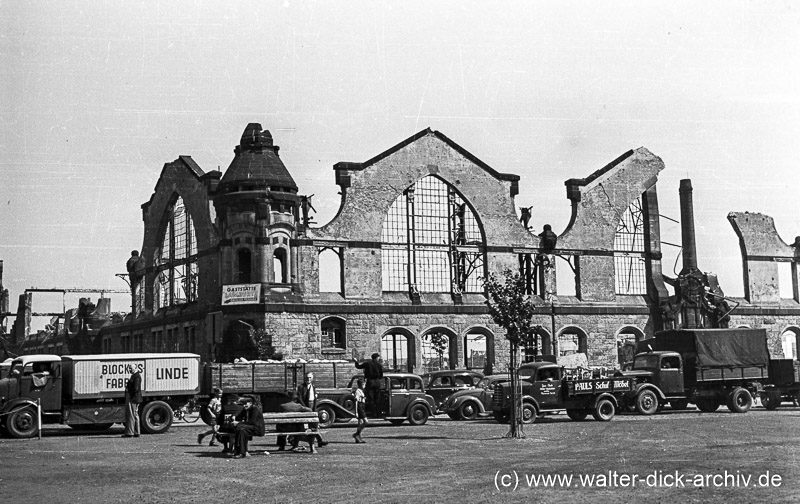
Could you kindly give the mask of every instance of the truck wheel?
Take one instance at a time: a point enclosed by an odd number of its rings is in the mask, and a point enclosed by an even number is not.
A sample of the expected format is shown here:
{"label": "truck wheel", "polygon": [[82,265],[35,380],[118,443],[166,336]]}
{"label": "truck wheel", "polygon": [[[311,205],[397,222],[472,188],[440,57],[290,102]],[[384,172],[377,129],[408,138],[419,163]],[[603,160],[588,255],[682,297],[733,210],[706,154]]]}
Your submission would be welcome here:
{"label": "truck wheel", "polygon": [[467,401],[461,406],[459,410],[460,418],[464,420],[473,420],[478,417],[479,410],[475,403],[471,401]]}
{"label": "truck wheel", "polygon": [[424,425],[427,422],[429,415],[427,408],[421,404],[417,404],[412,406],[408,413],[408,420],[411,425],[418,426]]}
{"label": "truck wheel", "polygon": [[730,411],[736,413],[746,413],[752,407],[753,401],[752,397],[748,390],[737,386],[728,396],[727,406]]}
{"label": "truck wheel", "polygon": [[774,410],[780,406],[782,399],[780,391],[771,390],[765,392],[762,397],[762,403],[764,407],[768,410]]}
{"label": "truck wheel", "polygon": [[6,429],[11,436],[17,438],[29,438],[38,434],[39,429],[37,415],[36,411],[30,407],[23,407],[10,413],[6,422]]}
{"label": "truck wheel", "polygon": [[615,413],[615,409],[614,405],[612,401],[604,398],[599,400],[595,405],[592,415],[595,420],[605,422],[609,421],[613,418]]}
{"label": "truck wheel", "polygon": [[335,423],[336,419],[336,415],[332,407],[328,405],[322,405],[315,408],[319,418],[319,428],[329,428]]}
{"label": "truck wheel", "polygon": [[684,399],[680,399],[678,400],[673,400],[669,401],[669,404],[672,410],[685,410],[688,406],[688,400]]}
{"label": "truck wheel", "polygon": [[709,413],[714,412],[719,408],[719,401],[715,398],[699,398],[695,400],[695,404],[700,411]]}
{"label": "truck wheel", "polygon": [[567,409],[566,411],[567,415],[571,420],[576,421],[582,421],[587,417],[589,412],[585,410],[577,409]]}
{"label": "truck wheel", "polygon": [[654,414],[658,411],[659,402],[655,392],[649,389],[644,389],[636,396],[636,409],[640,414],[649,416]]}
{"label": "truck wheel", "polygon": [[161,401],[152,401],[144,405],[140,414],[141,423],[141,427],[144,432],[150,434],[160,434],[168,431],[173,421],[173,411],[169,405]]}
{"label": "truck wheel", "polygon": [[493,416],[495,420],[499,423],[503,424],[507,424],[509,421],[510,417],[508,413],[502,411],[496,410],[493,411]]}
{"label": "truck wheel", "polygon": [[532,403],[526,402],[522,404],[522,424],[533,424],[537,419],[537,414],[536,407]]}

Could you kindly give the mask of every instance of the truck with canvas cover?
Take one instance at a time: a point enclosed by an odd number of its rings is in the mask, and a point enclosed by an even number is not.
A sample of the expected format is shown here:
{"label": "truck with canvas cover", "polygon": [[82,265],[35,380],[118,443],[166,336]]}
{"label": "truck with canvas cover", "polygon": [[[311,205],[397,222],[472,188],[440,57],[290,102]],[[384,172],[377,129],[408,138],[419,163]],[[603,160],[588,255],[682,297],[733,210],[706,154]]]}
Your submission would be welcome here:
{"label": "truck with canvas cover", "polygon": [[21,438],[36,436],[40,428],[37,407],[41,406],[41,423],[62,423],[74,428],[97,430],[106,430],[115,423],[124,423],[125,399],[125,387],[134,369],[142,374],[142,401],[140,408],[142,430],[147,433],[162,433],[168,430],[173,420],[173,410],[182,407],[199,392],[199,355],[186,353],[168,354],[121,354],[64,356],[50,355],[26,355],[13,359],[9,376],[0,380],[0,428],[14,437]]}
{"label": "truck with canvas cover", "polygon": [[744,413],[751,408],[754,396],[770,383],[770,362],[765,329],[722,328],[718,329],[685,329],[658,332],[654,338],[640,343],[640,352],[635,356],[630,370],[618,372],[616,376],[626,376],[636,380],[636,389],[625,397],[625,405],[635,408],[641,414],[652,415],[667,402],[674,409],[684,409],[691,401],[703,412],[716,411],[721,404],[726,404],[730,411]]}
{"label": "truck with canvas cover", "polygon": [[[536,362],[521,365],[518,370],[522,393],[522,422],[528,424],[535,422],[538,416],[565,411],[570,418],[575,421],[584,420],[590,413],[597,421],[608,421],[612,419],[622,397],[633,390],[634,380],[626,377],[608,377],[596,379],[583,379],[570,376],[568,370],[557,364],[546,362]],[[492,408],[495,419],[503,424],[509,421],[511,408],[511,382],[503,382],[495,386]]]}

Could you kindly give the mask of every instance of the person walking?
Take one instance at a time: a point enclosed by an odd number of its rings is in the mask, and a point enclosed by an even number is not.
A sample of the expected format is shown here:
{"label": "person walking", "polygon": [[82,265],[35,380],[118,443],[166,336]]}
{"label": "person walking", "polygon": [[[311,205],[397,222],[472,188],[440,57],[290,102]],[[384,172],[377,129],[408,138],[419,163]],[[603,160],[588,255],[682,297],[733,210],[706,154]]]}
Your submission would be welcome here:
{"label": "person walking", "polygon": [[236,425],[236,446],[238,451],[234,458],[242,458],[249,457],[248,446],[249,440],[254,436],[265,436],[265,425],[262,411],[255,403],[252,397],[247,396],[239,400],[244,409],[236,418],[240,421]]}
{"label": "person walking", "polygon": [[361,437],[361,433],[366,425],[367,424],[365,402],[366,398],[363,389],[363,379],[357,379],[356,386],[354,386],[352,391],[355,399],[356,407],[357,429],[353,436],[357,444],[366,443]]}
{"label": "person walking", "polygon": [[370,361],[359,363],[354,357],[355,368],[364,370],[364,376],[366,380],[366,384],[365,393],[367,402],[366,406],[369,411],[369,415],[375,417],[379,416],[380,411],[379,404],[379,393],[383,376],[382,360],[379,353],[373,353]]}
{"label": "person walking", "polygon": [[213,387],[211,398],[208,405],[201,410],[201,418],[211,429],[198,435],[197,439],[198,444],[202,444],[204,439],[207,435],[211,435],[211,440],[208,446],[216,446],[217,418],[222,409],[222,404],[221,400],[223,392],[219,387]]}
{"label": "person walking", "polygon": [[139,406],[142,401],[141,384],[141,374],[138,370],[134,370],[126,384],[125,399],[125,432],[122,437],[140,437],[140,427]]}

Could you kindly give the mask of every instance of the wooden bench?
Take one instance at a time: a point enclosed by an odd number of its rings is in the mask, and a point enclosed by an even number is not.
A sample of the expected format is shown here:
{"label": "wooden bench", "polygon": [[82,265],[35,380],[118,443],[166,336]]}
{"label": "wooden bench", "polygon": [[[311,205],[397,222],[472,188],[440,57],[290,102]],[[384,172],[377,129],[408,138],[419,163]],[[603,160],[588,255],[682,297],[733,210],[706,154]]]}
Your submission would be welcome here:
{"label": "wooden bench", "polygon": [[[319,422],[319,418],[317,412],[294,412],[264,413],[263,416],[265,424],[265,436],[299,436],[320,435]],[[217,434],[217,438],[220,442],[225,443],[229,441],[232,433],[222,432]],[[290,425],[298,425],[296,429],[278,430],[278,426],[288,426]],[[270,426],[275,426],[271,430]]]}

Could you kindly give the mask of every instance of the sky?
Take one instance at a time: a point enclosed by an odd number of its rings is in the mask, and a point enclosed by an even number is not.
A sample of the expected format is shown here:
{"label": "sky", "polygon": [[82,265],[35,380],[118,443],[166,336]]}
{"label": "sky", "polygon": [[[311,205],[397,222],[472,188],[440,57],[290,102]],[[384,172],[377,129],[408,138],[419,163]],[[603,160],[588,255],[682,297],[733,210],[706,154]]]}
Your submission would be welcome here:
{"label": "sky", "polygon": [[[26,1],[0,2],[0,257],[13,312],[25,288],[128,288],[119,277],[132,250],[141,248],[143,233],[141,205],[149,200],[163,165],[188,154],[206,171],[227,169],[245,125],[255,121],[270,131],[302,195],[312,195],[320,226],[335,216],[340,200],[332,166],[339,161],[363,162],[428,127],[441,132],[498,171],[521,176],[517,207],[534,207],[530,223],[537,234],[545,223],[561,234],[571,218],[564,180],[588,175],[630,149],[646,147],[666,163],[658,184],[663,242],[680,243],[678,197],[679,179],[692,179],[699,269],[717,273],[726,295],[743,296],[741,257],[736,236],[726,218],[730,211],[761,212],[774,218],[779,235],[789,244],[800,231],[795,147],[800,136],[800,4],[791,1],[553,2],[402,1],[252,2]],[[77,306],[77,296],[34,295],[34,312]],[[671,276],[678,249],[664,244],[664,271]],[[111,294],[114,311],[128,310],[129,297]]]}

